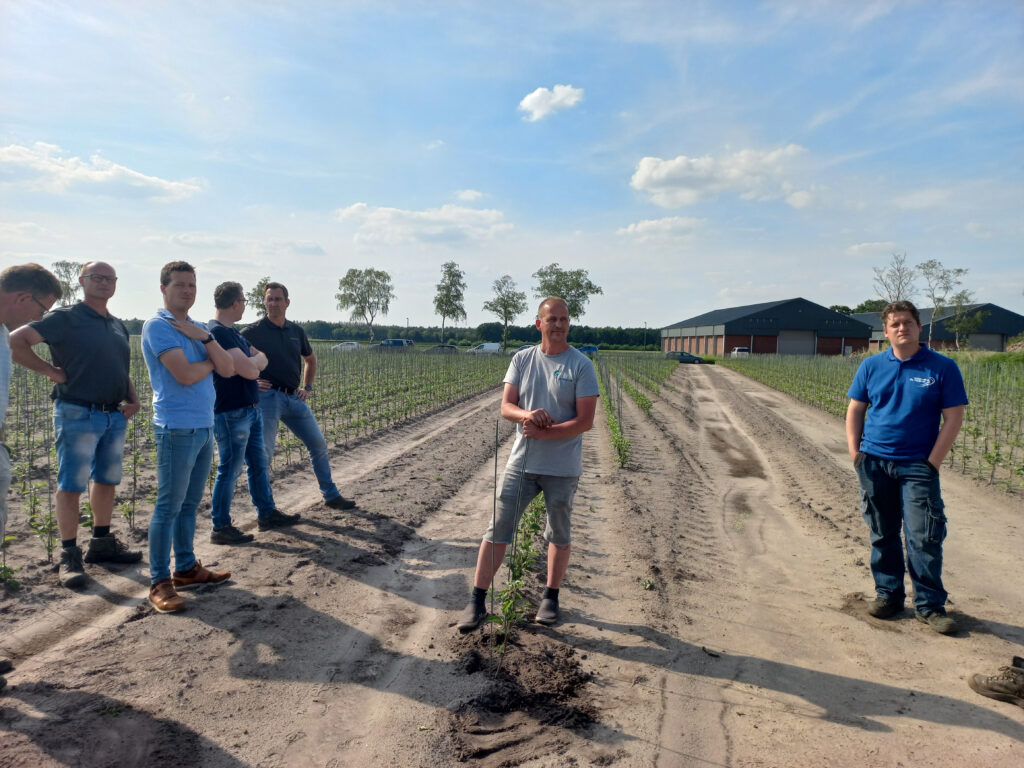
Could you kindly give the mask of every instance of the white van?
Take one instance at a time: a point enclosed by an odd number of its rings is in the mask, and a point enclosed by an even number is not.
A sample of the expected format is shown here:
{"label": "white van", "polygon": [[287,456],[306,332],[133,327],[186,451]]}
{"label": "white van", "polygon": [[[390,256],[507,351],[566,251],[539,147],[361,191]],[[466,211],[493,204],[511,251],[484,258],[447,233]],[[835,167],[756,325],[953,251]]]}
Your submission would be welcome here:
{"label": "white van", "polygon": [[737,358],[745,358],[750,356],[750,351],[749,347],[742,346],[740,347],[735,347],[731,350],[730,357]]}
{"label": "white van", "polygon": [[496,342],[489,342],[480,344],[468,350],[467,349],[467,354],[476,355],[497,355],[501,353],[501,344]]}

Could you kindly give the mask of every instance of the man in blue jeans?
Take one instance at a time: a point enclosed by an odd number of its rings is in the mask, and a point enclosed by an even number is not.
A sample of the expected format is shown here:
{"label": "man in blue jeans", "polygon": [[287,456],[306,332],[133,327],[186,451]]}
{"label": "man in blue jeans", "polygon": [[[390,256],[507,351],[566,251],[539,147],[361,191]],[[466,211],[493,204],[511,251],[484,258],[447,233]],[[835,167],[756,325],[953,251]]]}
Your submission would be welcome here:
{"label": "man in blue jeans", "polygon": [[[164,307],[143,325],[142,347],[153,390],[154,434],[156,440],[158,493],[149,528],[149,555],[151,575],[150,601],[157,611],[164,613],[182,610],[186,605],[175,588],[225,581],[231,573],[209,571],[195,558],[193,547],[197,511],[212,461],[215,392],[212,371],[226,377],[235,374],[232,358],[218,343],[206,327],[191,320],[187,314],[196,299],[195,269],[184,261],[167,263],[161,271],[160,278]],[[176,569],[172,576],[169,557],[173,545]]]}
{"label": "man in blue jeans", "polygon": [[[905,596],[904,574],[908,570],[914,589],[914,603],[917,618],[941,634],[955,634],[958,625],[945,611],[947,595],[942,582],[942,543],[946,535],[946,520],[940,488],[939,468],[950,450],[963,423],[967,396],[957,363],[919,343],[921,328],[918,310],[908,300],[887,304],[881,315],[885,335],[891,346],[889,350],[863,360],[847,393],[850,399],[846,423],[848,446],[862,490],[862,511],[870,532],[872,570],[877,596],[868,606],[869,615],[886,619],[903,612]],[[906,565],[905,569],[901,529],[906,539]]]}
{"label": "man in blue jeans", "polygon": [[[134,416],[141,406],[130,377],[130,348],[127,327],[108,311],[108,303],[116,291],[117,278],[114,266],[97,260],[83,265],[79,279],[84,299],[73,305],[56,308],[40,320],[20,328],[10,337],[13,360],[53,381],[54,429],[58,463],[58,488],[56,496],[56,516],[62,544],[58,574],[61,585],[75,589],[86,582],[82,552],[77,543],[81,495],[87,490],[93,517],[92,535],[84,556],[85,563],[137,563],[143,554],[118,541],[111,530],[116,489],[122,477],[122,462],[127,420]],[[31,348],[43,342],[49,346],[53,363],[40,358]]]}
{"label": "man in blue jeans", "polygon": [[266,316],[242,332],[246,340],[267,354],[268,364],[257,381],[260,392],[260,408],[262,413],[267,460],[268,465],[273,457],[279,421],[283,422],[304,444],[310,456],[314,473],[326,505],[335,509],[351,509],[356,503],[343,497],[333,481],[326,441],[307,403],[312,393],[317,367],[317,359],[303,329],[285,318],[290,301],[287,288],[278,282],[267,283],[264,295]]}
{"label": "man in blue jeans", "polygon": [[236,480],[244,463],[247,467],[249,494],[258,512],[258,528],[262,530],[294,524],[299,518],[298,514],[287,515],[276,509],[268,476],[257,380],[261,372],[267,365],[266,355],[248,343],[233,327],[243,316],[246,305],[244,290],[238,282],[225,282],[216,287],[214,294],[216,316],[208,325],[216,340],[232,357],[236,375],[226,378],[214,372],[216,399],[214,410],[216,439],[219,463],[212,494],[212,524],[211,542],[228,545],[249,543],[254,537],[237,529],[232,523],[230,512]]}

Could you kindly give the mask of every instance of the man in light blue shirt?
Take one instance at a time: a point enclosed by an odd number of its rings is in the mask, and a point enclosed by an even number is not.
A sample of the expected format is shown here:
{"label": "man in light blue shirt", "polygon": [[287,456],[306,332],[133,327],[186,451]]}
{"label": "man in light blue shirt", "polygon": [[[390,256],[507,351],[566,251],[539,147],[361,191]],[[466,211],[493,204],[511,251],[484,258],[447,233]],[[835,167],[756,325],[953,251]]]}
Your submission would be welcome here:
{"label": "man in light blue shirt", "polygon": [[[190,320],[188,313],[196,298],[195,268],[180,260],[163,266],[160,277],[164,306],[144,324],[142,335],[143,353],[153,388],[154,432],[157,449],[158,496],[149,527],[149,547],[151,578],[150,600],[156,611],[165,613],[182,610],[186,605],[175,588],[224,581],[231,573],[209,571],[194,557],[193,546],[197,511],[212,461],[215,392],[212,371],[227,377],[234,375],[233,359],[217,342],[205,325]],[[176,571],[170,573],[170,554],[173,543]]]}

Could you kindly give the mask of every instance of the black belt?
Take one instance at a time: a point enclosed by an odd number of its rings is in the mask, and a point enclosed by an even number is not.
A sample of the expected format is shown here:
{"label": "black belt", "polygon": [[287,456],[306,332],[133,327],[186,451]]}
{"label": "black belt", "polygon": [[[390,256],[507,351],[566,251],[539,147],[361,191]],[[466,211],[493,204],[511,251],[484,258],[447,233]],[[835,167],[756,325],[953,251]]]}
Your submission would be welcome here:
{"label": "black belt", "polygon": [[296,388],[281,386],[275,384],[271,384],[270,389],[276,390],[288,395],[294,395],[299,390]]}
{"label": "black belt", "polygon": [[107,413],[118,411],[120,410],[120,403],[112,404],[97,404],[63,397],[57,399],[58,401]]}

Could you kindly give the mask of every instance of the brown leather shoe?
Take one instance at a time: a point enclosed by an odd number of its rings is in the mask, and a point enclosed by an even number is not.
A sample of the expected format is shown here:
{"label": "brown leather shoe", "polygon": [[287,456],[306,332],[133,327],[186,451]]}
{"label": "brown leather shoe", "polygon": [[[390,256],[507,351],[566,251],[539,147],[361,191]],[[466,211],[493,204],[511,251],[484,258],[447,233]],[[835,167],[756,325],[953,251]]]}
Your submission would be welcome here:
{"label": "brown leather shoe", "polygon": [[173,586],[177,588],[183,588],[205,583],[218,583],[230,578],[230,571],[212,571],[202,566],[201,562],[197,559],[194,565],[189,571],[183,572],[175,571],[172,575]]}
{"label": "brown leather shoe", "polygon": [[186,604],[184,600],[178,595],[171,580],[165,579],[158,582],[152,586],[149,595],[149,599],[155,610],[161,613],[177,612],[185,608]]}

